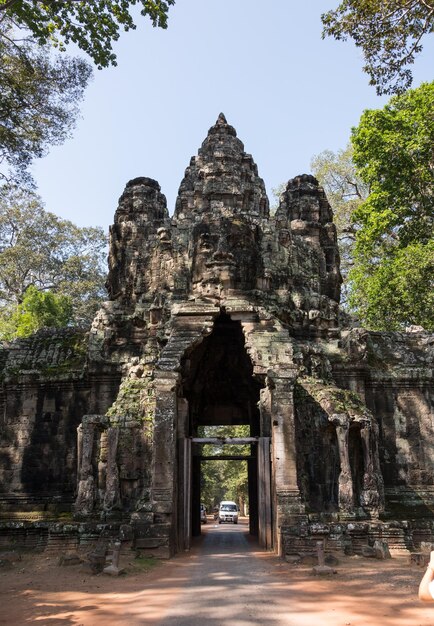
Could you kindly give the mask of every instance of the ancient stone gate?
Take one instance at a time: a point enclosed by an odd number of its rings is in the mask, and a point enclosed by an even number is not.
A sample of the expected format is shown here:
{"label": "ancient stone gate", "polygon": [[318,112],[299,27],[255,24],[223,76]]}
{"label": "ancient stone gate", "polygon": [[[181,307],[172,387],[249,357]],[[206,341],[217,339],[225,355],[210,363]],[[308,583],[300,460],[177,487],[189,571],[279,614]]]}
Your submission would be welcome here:
{"label": "ancient stone gate", "polygon": [[263,181],[235,131],[221,114],[185,172],[172,218],[157,182],[145,177],[129,181],[121,198],[110,233],[108,300],[100,309],[88,335],[72,329],[57,334],[47,331],[27,340],[4,345],[0,355],[2,374],[1,409],[5,419],[1,445],[0,500],[7,530],[15,516],[28,522],[36,514],[57,521],[60,514],[74,513],[67,532],[110,533],[134,542],[135,547],[167,557],[186,547],[199,524],[200,427],[210,425],[248,425],[251,528],[263,546],[280,554],[307,548],[320,534],[334,547],[356,550],[376,538],[388,539],[392,546],[412,548],[432,537],[434,497],[433,410],[433,337],[419,328],[400,333],[373,333],[357,327],[339,308],[340,288],[339,256],[331,209],[321,187],[311,175],[298,176],[288,182],[275,215],[271,216]]}

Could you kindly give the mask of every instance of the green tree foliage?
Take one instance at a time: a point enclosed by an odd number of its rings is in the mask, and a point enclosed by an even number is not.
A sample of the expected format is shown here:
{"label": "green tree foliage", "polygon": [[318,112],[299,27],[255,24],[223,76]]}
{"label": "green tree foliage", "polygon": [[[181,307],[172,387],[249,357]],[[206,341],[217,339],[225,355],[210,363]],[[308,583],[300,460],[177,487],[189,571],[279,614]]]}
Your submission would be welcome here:
{"label": "green tree foliage", "polygon": [[351,295],[351,301],[360,318],[364,320],[369,327],[380,330],[400,330],[404,326],[411,323],[420,325],[429,330],[434,330],[434,241],[432,240],[426,244],[413,243],[403,248],[398,248],[393,255],[387,255],[372,271],[372,263],[361,263],[356,266],[353,272],[354,291]]}
{"label": "green tree foliage", "polygon": [[355,266],[350,276],[352,280],[350,302],[365,323],[375,329],[398,329],[408,324],[419,324],[434,331],[433,284],[434,269],[433,258],[434,197],[434,82],[394,97],[382,110],[368,110],[363,113],[358,127],[353,130],[354,161],[361,179],[370,187],[370,195],[353,213],[358,226],[355,249]]}
{"label": "green tree foliage", "polygon": [[104,286],[106,237],[101,228],[81,228],[44,210],[38,196],[32,192],[14,187],[4,186],[0,191],[0,305],[5,315],[22,302],[30,286],[34,286],[38,291],[45,292],[49,291],[57,295],[70,297],[74,312],[74,323],[88,326],[105,293]]}
{"label": "green tree foliage", "polygon": [[65,327],[73,320],[73,311],[71,299],[67,296],[63,295],[59,295],[49,292],[42,292],[32,285],[30,285],[24,295],[22,302],[11,311],[11,315],[7,317],[0,317],[0,336],[4,339],[10,340],[19,337],[27,337],[44,327],[55,328],[60,328]]}
{"label": "green tree foliage", "polygon": [[28,167],[34,158],[44,156],[50,146],[62,143],[72,133],[79,110],[78,106],[92,72],[90,66],[82,60],[65,56],[52,57],[48,48],[36,45],[22,33],[15,32],[12,22],[0,14],[0,182],[23,181],[30,182],[31,178],[28,172]]}
{"label": "green tree foliage", "polygon": [[312,158],[311,167],[313,173],[323,187],[332,208],[337,231],[341,262],[341,271],[343,279],[342,294],[342,301],[344,305],[347,301],[348,275],[353,263],[353,249],[356,235],[357,227],[352,218],[354,212],[369,195],[369,186],[365,184],[357,173],[353,160],[353,147],[349,143],[345,149],[334,152],[326,150]]}
{"label": "green tree foliage", "polygon": [[150,18],[154,26],[166,28],[168,10],[175,0],[101,0],[71,1],[0,0],[0,181],[33,183],[28,168],[33,159],[45,155],[50,146],[62,143],[72,133],[79,110],[78,106],[91,75],[91,67],[84,60],[50,53],[52,45],[63,52],[71,41],[88,54],[99,68],[116,65],[116,57],[112,49],[121,29],[127,31],[136,27],[131,11],[136,5],[141,8],[141,14]]}
{"label": "green tree foliage", "polygon": [[411,86],[412,76],[409,66],[413,64],[416,56],[422,49],[421,41],[424,35],[434,32],[434,2],[430,0],[343,0],[336,9],[321,15],[324,27],[323,36],[329,35],[338,40],[346,40],[349,36],[363,52],[365,63],[364,70],[370,77],[370,84],[375,85],[378,94],[401,93]]}
{"label": "green tree foliage", "polygon": [[201,502],[205,504],[208,513],[215,509],[219,502],[225,499],[226,489],[223,483],[222,461],[210,461],[208,460],[201,463]]}
{"label": "green tree foliage", "polygon": [[[236,502],[242,511],[248,500],[248,484],[247,465],[246,461],[219,460],[202,462],[201,485],[201,499],[209,511],[222,500],[231,500]],[[249,437],[249,426],[217,426],[215,427],[203,427],[199,436],[208,437]],[[202,447],[205,456],[230,455],[248,456],[250,452],[250,445],[234,445],[218,446],[207,444]]]}
{"label": "green tree foliage", "polygon": [[[235,461],[223,460],[209,461],[202,462],[201,500],[206,506],[208,512],[212,511],[222,500],[230,500],[236,502],[243,513],[248,502],[248,487],[247,462],[243,461]],[[235,454],[231,450],[230,454]]]}
{"label": "green tree foliage", "polygon": [[43,45],[50,43],[64,51],[66,44],[72,42],[88,54],[99,68],[116,65],[116,56],[113,52],[112,45],[119,37],[120,29],[127,31],[136,27],[131,11],[132,7],[139,6],[141,15],[150,17],[152,25],[167,29],[168,9],[176,0],[90,0],[76,1],[53,0],[42,2],[34,0],[0,0],[0,13],[4,12],[19,28],[29,30],[38,44]]}

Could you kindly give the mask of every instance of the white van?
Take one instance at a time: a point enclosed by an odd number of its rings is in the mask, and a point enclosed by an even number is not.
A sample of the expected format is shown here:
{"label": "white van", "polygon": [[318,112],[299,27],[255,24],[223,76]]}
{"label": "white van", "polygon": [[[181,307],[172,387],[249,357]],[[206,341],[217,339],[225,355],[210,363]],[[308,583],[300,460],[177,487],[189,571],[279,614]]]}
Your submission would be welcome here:
{"label": "white van", "polygon": [[222,501],[219,506],[219,513],[218,518],[219,524],[226,522],[237,524],[238,522],[238,508],[235,502],[231,501]]}

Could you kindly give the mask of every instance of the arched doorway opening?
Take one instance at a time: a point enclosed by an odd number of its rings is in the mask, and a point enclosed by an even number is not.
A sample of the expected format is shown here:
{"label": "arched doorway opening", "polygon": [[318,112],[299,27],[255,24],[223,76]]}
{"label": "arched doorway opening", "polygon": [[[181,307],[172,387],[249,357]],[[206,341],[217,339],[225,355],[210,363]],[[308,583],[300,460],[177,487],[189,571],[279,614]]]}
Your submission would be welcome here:
{"label": "arched doorway opening", "polygon": [[[230,445],[247,445],[248,453],[238,456],[246,461],[248,470],[249,524],[250,533],[257,536],[260,532],[259,502],[264,493],[268,497],[267,518],[271,527],[271,513],[269,441],[263,442],[259,404],[262,384],[254,377],[252,363],[247,353],[241,322],[233,320],[223,310],[216,319],[211,333],[185,354],[181,362],[181,383],[178,390],[178,547],[189,548],[191,536],[200,534],[201,466],[203,455],[203,446],[212,441],[203,441],[207,429],[227,429],[229,436],[217,437],[214,442],[224,447],[221,457],[231,457]],[[245,437],[231,437],[231,428],[244,427]]]}

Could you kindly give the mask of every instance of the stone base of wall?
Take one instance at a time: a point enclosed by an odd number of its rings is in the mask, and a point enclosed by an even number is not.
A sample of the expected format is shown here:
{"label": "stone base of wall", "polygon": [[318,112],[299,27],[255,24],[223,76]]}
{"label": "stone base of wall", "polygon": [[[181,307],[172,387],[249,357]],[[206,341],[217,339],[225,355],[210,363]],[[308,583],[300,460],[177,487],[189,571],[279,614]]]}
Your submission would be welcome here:
{"label": "stone base of wall", "polygon": [[132,544],[134,549],[143,553],[147,556],[153,556],[159,558],[169,558],[173,556],[175,551],[173,541],[171,541],[172,532],[170,523],[157,523],[151,524],[139,521],[134,521],[131,526]]}
{"label": "stone base of wall", "polygon": [[[169,531],[167,525],[135,527],[129,524],[88,522],[84,523],[37,520],[0,521],[0,550],[10,549],[43,551],[49,554],[56,554],[90,548],[100,539],[120,539],[131,544],[132,549],[159,558],[171,558],[173,551],[170,546]],[[401,551],[414,552],[420,550],[422,542],[434,543],[434,520],[414,520],[387,522],[380,521],[324,522],[310,520],[300,523],[298,527],[294,526],[281,528],[282,545],[282,556],[299,555],[316,555],[316,543],[323,540],[326,553],[341,552],[350,555],[354,554],[361,555],[363,547],[373,545],[376,540],[387,543],[391,551]]]}
{"label": "stone base of wall", "polygon": [[40,519],[48,516],[51,518],[64,514],[68,514],[71,512],[74,499],[72,495],[50,493],[46,494],[37,493],[33,494],[26,494],[13,493],[9,494],[0,494],[0,520],[4,519],[6,520],[18,518],[21,519]]}
{"label": "stone base of wall", "polygon": [[170,539],[170,526],[166,524],[131,524],[124,521],[112,521],[105,523],[94,521],[81,522],[73,521],[61,521],[50,519],[44,519],[44,514],[35,512],[29,513],[20,512],[13,515],[8,520],[0,521],[0,550],[9,549],[40,551],[57,554],[89,548],[102,539],[118,539],[131,545],[133,550],[158,558],[170,558],[174,552]]}
{"label": "stone base of wall", "polygon": [[414,486],[408,485],[392,488],[388,486],[385,490],[385,512],[382,516],[383,520],[404,519],[434,519],[434,488],[430,486],[423,487],[418,485]]}
{"label": "stone base of wall", "polygon": [[419,549],[422,542],[434,542],[434,519],[429,520],[415,519],[395,521],[342,521],[322,522],[310,519],[298,527],[281,527],[282,536],[283,556],[304,553],[316,553],[316,542],[323,541],[326,552],[341,551],[347,554],[362,554],[362,546],[372,546],[376,540],[386,542],[391,550],[395,550],[412,552]]}
{"label": "stone base of wall", "polygon": [[113,524],[81,523],[45,521],[16,520],[14,521],[0,521],[0,549],[7,549],[43,551],[52,554],[60,554],[64,552],[77,550],[92,546],[101,538],[114,539],[122,536],[121,524]]}

